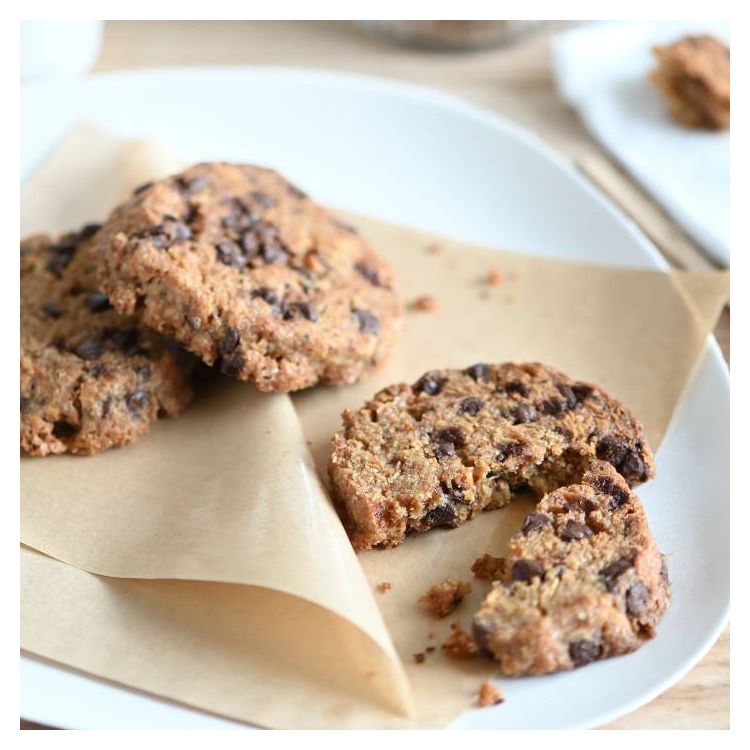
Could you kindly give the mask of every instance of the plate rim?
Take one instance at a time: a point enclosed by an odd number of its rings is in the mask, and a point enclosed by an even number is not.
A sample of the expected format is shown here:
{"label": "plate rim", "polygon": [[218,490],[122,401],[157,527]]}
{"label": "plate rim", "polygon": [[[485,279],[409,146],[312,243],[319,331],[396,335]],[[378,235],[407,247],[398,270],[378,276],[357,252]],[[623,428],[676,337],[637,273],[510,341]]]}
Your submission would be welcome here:
{"label": "plate rim", "polygon": [[[318,85],[366,85],[374,94],[383,93],[421,101],[459,117],[482,123],[510,138],[520,141],[571,180],[624,230],[641,252],[643,263],[653,270],[668,271],[670,267],[667,261],[636,223],[606,194],[600,190],[576,168],[572,160],[536,133],[494,111],[476,104],[457,95],[421,84],[373,74],[314,67],[267,65],[217,65],[204,66],[147,67],[95,73],[79,78],[66,80],[61,84],[82,90],[92,86],[106,86],[109,81],[132,81],[131,86],[144,77],[185,78],[196,75],[214,77],[230,75],[247,75],[255,77],[298,80],[303,78]],[[692,656],[665,678],[630,702],[610,711],[598,714],[594,720],[569,724],[570,729],[589,728],[611,722],[642,707],[679,682],[712,648],[727,625],[731,602],[727,599],[715,626]],[[691,379],[708,358],[721,376],[715,383],[728,395],[730,391],[729,369],[714,335],[710,334],[703,358],[697,363]],[[27,98],[61,86],[60,80],[31,81],[21,87],[21,111]],[[95,682],[107,683],[93,675],[59,662],[59,669],[73,671]],[[23,651],[20,660],[52,665],[56,663]],[[179,704],[185,709],[213,718],[211,714],[192,706]],[[138,694],[144,691],[117,683],[118,689]],[[158,702],[170,702],[157,695],[148,694],[149,698]],[[44,158],[44,154],[37,154],[38,162]],[[235,721],[226,717],[218,717],[228,721]],[[605,261],[603,265],[617,265]],[[665,440],[672,428],[670,424]]]}

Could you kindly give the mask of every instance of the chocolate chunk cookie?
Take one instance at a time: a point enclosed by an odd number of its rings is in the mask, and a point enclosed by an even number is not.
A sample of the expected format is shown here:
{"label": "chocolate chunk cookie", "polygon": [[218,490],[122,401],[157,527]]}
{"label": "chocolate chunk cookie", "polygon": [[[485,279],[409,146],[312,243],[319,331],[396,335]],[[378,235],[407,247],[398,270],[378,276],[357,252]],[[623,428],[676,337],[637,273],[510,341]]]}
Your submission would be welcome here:
{"label": "chocolate chunk cookie", "polygon": [[655,635],[655,628],[668,606],[670,588],[664,560],[651,536],[643,506],[619,473],[607,462],[594,461],[579,483],[547,494],[510,542],[509,568],[504,580],[496,582],[473,620],[474,638],[480,647],[500,661],[500,671],[507,675],[535,675],[579,667],[598,660],[634,651]]}
{"label": "chocolate chunk cookie", "polygon": [[427,373],[412,385],[398,384],[382,390],[360,409],[343,413],[344,429],[334,436],[329,468],[334,498],[355,549],[400,545],[407,532],[457,526],[473,517],[480,510],[505,506],[517,493],[531,492],[538,496],[577,481],[597,458],[611,463],[631,486],[653,477],[653,458],[639,422],[628,410],[599,387],[574,380],[542,364],[476,365],[463,370],[436,370]]}
{"label": "chocolate chunk cookie", "polygon": [[730,123],[730,52],[726,45],[715,37],[705,36],[687,36],[667,46],[657,47],[653,50],[659,64],[651,74],[651,80],[654,86],[667,99],[670,115],[688,127],[715,130],[728,128]]}
{"label": "chocolate chunk cookie", "polygon": [[136,318],[119,315],[111,306],[106,295],[98,289],[92,242],[99,227],[91,225],[53,241],[47,236],[35,236],[21,242],[20,315],[21,324],[20,401],[21,422],[20,441],[23,451],[36,455],[65,453],[92,454],[110,447],[128,444],[144,434],[157,417],[176,415],[188,405],[192,397],[190,378],[192,358],[159,336],[140,327]]}
{"label": "chocolate chunk cookie", "polygon": [[224,373],[256,384],[262,391],[293,391],[320,383],[341,384],[354,382],[383,361],[393,349],[402,316],[401,304],[394,291],[391,270],[351,227],[338,221],[274,171],[252,166],[222,163],[198,165],[170,178],[137,189],[131,199],[115,210],[99,235],[100,281],[115,308],[125,315],[139,309],[147,326],[176,339],[210,366],[217,362]]}

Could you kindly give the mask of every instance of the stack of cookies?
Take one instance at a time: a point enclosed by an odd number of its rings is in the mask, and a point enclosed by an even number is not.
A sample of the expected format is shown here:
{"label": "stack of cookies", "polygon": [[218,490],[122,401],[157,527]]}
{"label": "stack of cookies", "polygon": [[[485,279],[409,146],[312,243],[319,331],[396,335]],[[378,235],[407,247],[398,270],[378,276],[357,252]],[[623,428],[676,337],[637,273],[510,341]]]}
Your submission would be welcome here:
{"label": "stack of cookies", "polygon": [[[158,418],[176,416],[192,402],[192,374],[201,363],[267,392],[288,392],[321,384],[340,385],[356,382],[386,361],[395,346],[403,314],[391,270],[353,228],[340,222],[274,171],[251,166],[222,163],[198,165],[166,179],[141,186],[100,225],[93,224],[59,238],[31,237],[21,243],[21,449],[32,455],[89,454],[134,442]],[[654,458],[637,417],[603,390],[540,364],[477,364],[462,370],[432,369],[412,384],[395,384],[381,391],[359,409],[343,413],[344,429],[333,437],[329,469],[333,498],[355,550],[396,546],[410,534],[457,527],[484,510],[503,507],[520,495],[532,494],[539,503],[511,543],[509,564],[497,566],[498,579],[474,619],[476,647],[497,658],[504,674],[536,674],[571,668],[633,650],[652,637],[670,598],[665,565],[650,533],[642,505],[631,488],[654,477]]]}

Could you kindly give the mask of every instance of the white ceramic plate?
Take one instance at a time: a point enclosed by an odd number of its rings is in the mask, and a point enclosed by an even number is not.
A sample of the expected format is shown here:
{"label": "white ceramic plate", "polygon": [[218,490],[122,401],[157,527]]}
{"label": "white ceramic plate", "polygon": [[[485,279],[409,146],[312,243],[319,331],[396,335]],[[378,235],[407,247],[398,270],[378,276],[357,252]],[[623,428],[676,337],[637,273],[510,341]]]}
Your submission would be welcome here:
{"label": "white ceramic plate", "polygon": [[[637,229],[537,138],[495,115],[430,90],[363,76],[289,69],[227,69],[215,68],[148,71],[98,76],[80,82],[24,88],[21,99],[22,175],[28,175],[67,127],[81,117],[95,121],[123,136],[151,136],[170,143],[175,150],[204,160],[223,159],[255,162],[275,167],[324,203],[466,240],[564,259],[663,269],[664,262]],[[572,728],[596,726],[636,709],[673,684],[703,656],[721,632],[728,616],[729,582],[729,391],[727,371],[716,344],[712,340],[658,456],[658,478],[640,491],[658,542],[669,555],[675,596],[657,638],[629,657],[605,661],[570,673],[502,682],[508,700],[498,708],[468,711],[452,726],[463,728]],[[28,719],[59,726],[89,728],[216,728],[235,724],[24,656],[22,666],[22,715]]]}

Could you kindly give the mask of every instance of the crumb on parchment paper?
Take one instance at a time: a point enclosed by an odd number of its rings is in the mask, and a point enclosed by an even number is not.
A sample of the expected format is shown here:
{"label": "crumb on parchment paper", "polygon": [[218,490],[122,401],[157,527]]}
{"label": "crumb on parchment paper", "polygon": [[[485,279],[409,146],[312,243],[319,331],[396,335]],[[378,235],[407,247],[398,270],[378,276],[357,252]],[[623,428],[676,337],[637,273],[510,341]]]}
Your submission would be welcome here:
{"label": "crumb on parchment paper", "polygon": [[436,243],[430,243],[425,247],[425,251],[429,254],[438,254],[441,250],[441,246]]}
{"label": "crumb on parchment paper", "polygon": [[482,580],[492,581],[499,580],[505,572],[506,568],[506,559],[499,557],[495,557],[486,552],[482,557],[476,559],[472,565],[471,570],[475,577]]}
{"label": "crumb on parchment paper", "polygon": [[491,269],[487,275],[487,282],[492,286],[498,286],[502,284],[504,280],[504,276],[502,272],[498,269]]}
{"label": "crumb on parchment paper", "polygon": [[470,634],[465,631],[458,623],[453,623],[451,626],[452,631],[441,647],[443,651],[448,657],[461,659],[470,658],[478,654],[479,649],[477,644]]}
{"label": "crumb on parchment paper", "polygon": [[438,311],[439,305],[437,299],[430,295],[422,295],[414,300],[411,305],[412,310],[429,313]]}
{"label": "crumb on parchment paper", "polygon": [[425,662],[426,657],[424,653],[420,652],[413,654],[414,660],[417,664],[421,664]]}
{"label": "crumb on parchment paper", "polygon": [[473,588],[471,584],[453,578],[449,578],[444,581],[432,586],[422,594],[418,601],[423,604],[437,617],[444,617],[453,612],[466,596],[472,592]]}
{"label": "crumb on parchment paper", "polygon": [[385,593],[391,590],[392,586],[390,582],[385,581],[377,584],[376,588],[379,593]]}
{"label": "crumb on parchment paper", "polygon": [[486,681],[480,685],[477,701],[479,707],[487,707],[503,703],[505,699],[502,691],[490,682]]}

